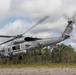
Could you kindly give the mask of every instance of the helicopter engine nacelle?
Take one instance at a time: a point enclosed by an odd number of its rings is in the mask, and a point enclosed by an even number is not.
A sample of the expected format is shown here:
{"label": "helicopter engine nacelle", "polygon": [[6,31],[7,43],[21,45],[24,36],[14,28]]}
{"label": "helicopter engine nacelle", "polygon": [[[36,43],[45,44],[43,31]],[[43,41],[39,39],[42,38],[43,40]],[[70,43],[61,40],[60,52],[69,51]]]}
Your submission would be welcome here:
{"label": "helicopter engine nacelle", "polygon": [[32,41],[41,40],[41,38],[37,38],[29,37],[25,37],[25,39],[23,40],[28,41]]}

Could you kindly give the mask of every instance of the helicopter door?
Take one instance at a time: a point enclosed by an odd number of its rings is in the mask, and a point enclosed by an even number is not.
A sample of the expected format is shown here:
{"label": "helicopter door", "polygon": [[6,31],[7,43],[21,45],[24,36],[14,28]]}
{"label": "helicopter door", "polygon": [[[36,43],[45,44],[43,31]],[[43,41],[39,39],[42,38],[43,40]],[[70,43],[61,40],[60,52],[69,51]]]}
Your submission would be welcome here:
{"label": "helicopter door", "polygon": [[16,45],[16,50],[20,50],[20,45]]}
{"label": "helicopter door", "polygon": [[15,45],[17,46],[13,46],[12,49],[13,50],[20,50],[20,45]]}

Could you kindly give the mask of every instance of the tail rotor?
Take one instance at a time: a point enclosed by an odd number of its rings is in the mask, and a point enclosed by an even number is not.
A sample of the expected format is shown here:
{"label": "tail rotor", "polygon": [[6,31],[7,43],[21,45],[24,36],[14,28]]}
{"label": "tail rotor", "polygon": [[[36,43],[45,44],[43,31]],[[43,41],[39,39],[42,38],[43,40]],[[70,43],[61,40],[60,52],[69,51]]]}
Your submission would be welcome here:
{"label": "tail rotor", "polygon": [[66,18],[68,22],[68,24],[75,23],[76,23],[76,10],[75,10],[72,17],[67,17],[69,16],[64,13],[65,20]]}

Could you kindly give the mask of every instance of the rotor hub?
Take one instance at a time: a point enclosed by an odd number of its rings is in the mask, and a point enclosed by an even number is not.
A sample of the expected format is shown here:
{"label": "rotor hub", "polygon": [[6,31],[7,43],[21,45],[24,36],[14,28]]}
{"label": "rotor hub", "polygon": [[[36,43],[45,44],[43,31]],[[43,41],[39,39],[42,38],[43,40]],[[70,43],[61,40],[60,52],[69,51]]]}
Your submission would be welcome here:
{"label": "rotor hub", "polygon": [[72,19],[68,21],[68,24],[70,24],[74,21]]}

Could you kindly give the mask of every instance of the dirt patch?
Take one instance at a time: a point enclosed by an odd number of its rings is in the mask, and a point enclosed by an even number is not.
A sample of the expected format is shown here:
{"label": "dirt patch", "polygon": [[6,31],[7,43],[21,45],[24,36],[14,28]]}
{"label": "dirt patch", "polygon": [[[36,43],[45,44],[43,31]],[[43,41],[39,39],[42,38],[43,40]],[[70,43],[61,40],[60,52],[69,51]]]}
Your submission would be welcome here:
{"label": "dirt patch", "polygon": [[16,69],[12,68],[0,68],[0,75],[76,75],[76,68],[19,68],[21,69],[15,68]]}

